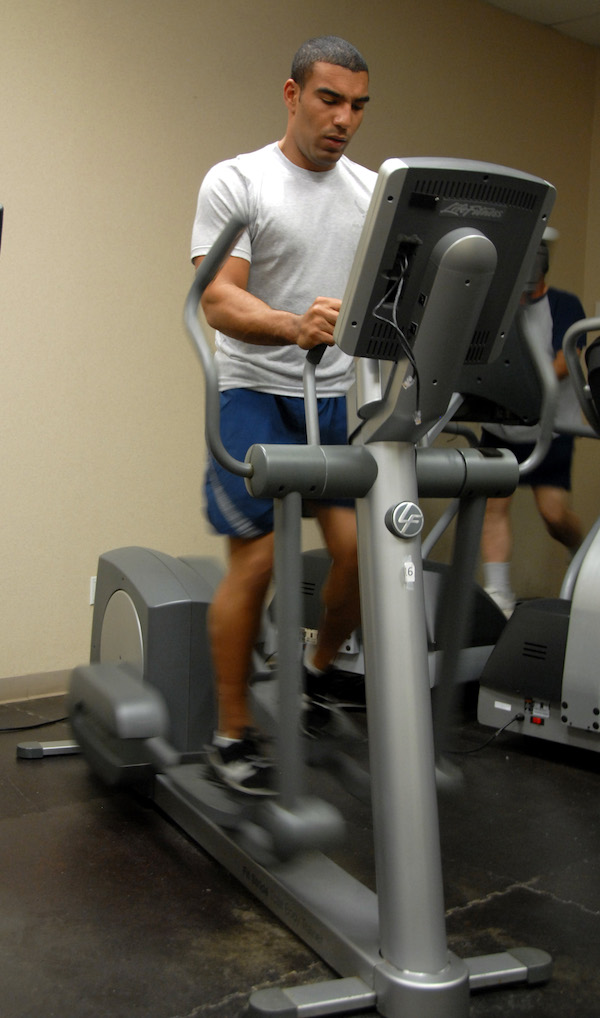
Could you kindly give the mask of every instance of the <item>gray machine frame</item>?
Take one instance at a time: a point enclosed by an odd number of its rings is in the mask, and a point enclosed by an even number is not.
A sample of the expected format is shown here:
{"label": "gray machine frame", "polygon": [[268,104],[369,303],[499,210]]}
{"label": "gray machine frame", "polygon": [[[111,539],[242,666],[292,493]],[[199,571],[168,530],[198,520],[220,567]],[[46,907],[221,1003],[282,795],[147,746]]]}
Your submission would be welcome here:
{"label": "gray machine frame", "polygon": [[[344,349],[353,344],[356,325],[369,311],[354,311],[353,297],[365,297],[365,255],[376,279],[382,252],[407,201],[427,214],[424,231],[441,229],[429,249],[413,244],[424,270],[413,264],[413,282],[423,275],[411,311],[411,364],[405,347],[394,353],[389,371],[369,372],[367,400],[357,397],[354,434],[349,447],[322,447],[315,435],[306,447],[252,446],[243,464],[232,459],[219,438],[217,376],[196,312],[202,294],[231,249],[243,224],[233,222],[201,265],[186,304],[186,324],[205,370],[207,438],[214,455],[245,480],[254,495],[275,498],[275,562],[279,639],[277,723],[280,795],[251,809],[218,796],[199,763],[173,744],[166,699],[171,693],[147,682],[118,656],[75,669],[69,697],[74,732],[93,765],[107,731],[114,743],[131,742],[154,773],[153,796],[158,806],[213,855],[341,975],[339,979],[300,988],[259,991],[250,998],[250,1014],[284,1018],[352,1013],[371,1008],[388,1018],[466,1018],[471,989],[548,979],[552,963],[547,953],[529,947],[463,961],[447,949],[424,600],[419,497],[428,484],[432,494],[462,498],[467,514],[480,520],[487,495],[514,491],[519,471],[510,453],[491,459],[476,450],[414,449],[419,440],[441,420],[462,384],[463,368],[496,274],[496,246],[484,232],[490,221],[520,207],[518,242],[502,271],[501,321],[486,347],[485,360],[495,353],[515,308],[554,199],[553,189],[545,181],[489,164],[438,160],[390,160],[383,165],[334,338]],[[339,817],[303,793],[301,738],[297,719],[301,680],[297,641],[300,624],[300,500],[346,493],[357,498],[359,541],[377,896],[332,862],[321,849],[340,834]],[[452,228],[435,217],[447,206],[445,188],[462,183],[469,189],[469,203],[481,228],[451,219]],[[448,655],[448,680],[470,607],[456,599],[450,629],[459,635]],[[421,373],[421,401],[415,404],[414,365]],[[465,585],[455,576],[454,595]],[[465,556],[471,569],[472,547]]]}
{"label": "gray machine frame", "polygon": [[[580,749],[600,752],[600,679],[597,662],[600,651],[597,622],[597,608],[600,591],[600,521],[598,517],[566,572],[558,598],[527,601],[517,606],[482,672],[478,701],[478,720],[483,724],[500,729],[512,717],[511,732]],[[591,394],[577,351],[577,343],[582,336],[600,330],[600,317],[576,322],[566,333],[563,344],[570,379],[591,429],[580,432],[587,437],[600,437],[600,415]]]}

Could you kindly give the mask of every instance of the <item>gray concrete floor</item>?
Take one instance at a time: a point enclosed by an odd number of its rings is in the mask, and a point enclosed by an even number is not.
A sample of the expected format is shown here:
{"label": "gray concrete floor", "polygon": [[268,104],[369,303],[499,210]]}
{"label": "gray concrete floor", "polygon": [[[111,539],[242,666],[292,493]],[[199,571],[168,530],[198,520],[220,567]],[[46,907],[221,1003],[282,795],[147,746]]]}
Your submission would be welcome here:
{"label": "gray concrete floor", "polygon": [[[243,1015],[251,989],[318,981],[332,976],[327,967],[244,890],[234,879],[145,801],[126,791],[103,788],[79,756],[16,760],[18,741],[70,736],[65,723],[35,732],[4,732],[0,737],[0,989],[3,1018],[205,1018],[234,1018]],[[454,757],[465,778],[460,795],[439,801],[449,946],[461,956],[489,953],[524,943],[546,949],[554,958],[554,978],[544,986],[482,992],[471,997],[471,1018],[498,1016],[593,1018],[600,1017],[600,757],[504,733],[483,750]],[[373,883],[369,809],[337,789],[330,777],[318,777],[319,790],[332,796],[348,816],[349,831],[343,854],[344,863],[369,885]],[[0,727],[4,730],[63,716],[65,709],[62,697],[0,706]],[[467,705],[450,736],[454,750],[471,750],[489,738]]]}

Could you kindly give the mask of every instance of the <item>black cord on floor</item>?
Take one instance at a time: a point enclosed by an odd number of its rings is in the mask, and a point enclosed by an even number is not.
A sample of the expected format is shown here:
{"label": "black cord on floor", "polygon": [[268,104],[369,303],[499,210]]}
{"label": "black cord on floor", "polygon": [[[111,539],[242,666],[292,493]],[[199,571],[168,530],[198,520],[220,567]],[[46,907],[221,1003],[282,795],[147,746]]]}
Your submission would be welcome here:
{"label": "black cord on floor", "polygon": [[66,716],[52,720],[21,726],[2,728],[0,728],[0,734],[11,733],[31,730],[45,727],[68,721],[70,717]]}
{"label": "black cord on floor", "polygon": [[524,716],[522,713],[518,713],[513,717],[503,726],[493,733],[493,735],[483,743],[476,747],[466,750],[447,750],[446,753],[453,755],[467,755],[479,752],[488,746],[513,723],[524,720]]}

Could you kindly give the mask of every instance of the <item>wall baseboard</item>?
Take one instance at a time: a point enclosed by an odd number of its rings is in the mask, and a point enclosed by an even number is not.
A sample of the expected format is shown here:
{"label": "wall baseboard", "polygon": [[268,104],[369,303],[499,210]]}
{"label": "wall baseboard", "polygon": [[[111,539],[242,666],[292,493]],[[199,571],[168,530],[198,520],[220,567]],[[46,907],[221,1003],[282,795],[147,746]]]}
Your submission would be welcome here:
{"label": "wall baseboard", "polygon": [[71,672],[70,670],[57,671],[5,678],[0,678],[0,704],[23,701],[32,699],[65,694],[68,688]]}

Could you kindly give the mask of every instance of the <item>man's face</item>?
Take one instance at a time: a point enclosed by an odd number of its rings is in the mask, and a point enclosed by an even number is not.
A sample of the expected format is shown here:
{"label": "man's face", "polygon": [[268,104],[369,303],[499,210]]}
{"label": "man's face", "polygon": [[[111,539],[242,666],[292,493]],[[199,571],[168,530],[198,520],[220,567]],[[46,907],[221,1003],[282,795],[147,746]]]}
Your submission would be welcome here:
{"label": "man's face", "polygon": [[285,137],[280,146],[285,155],[298,166],[314,171],[325,171],[332,168],[344,152],[362,120],[365,106],[368,100],[368,73],[356,72],[326,62],[316,62],[302,89],[290,78],[284,86],[284,96],[288,111],[288,126]]}

